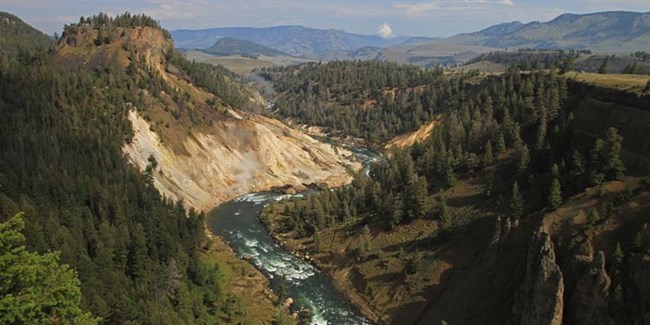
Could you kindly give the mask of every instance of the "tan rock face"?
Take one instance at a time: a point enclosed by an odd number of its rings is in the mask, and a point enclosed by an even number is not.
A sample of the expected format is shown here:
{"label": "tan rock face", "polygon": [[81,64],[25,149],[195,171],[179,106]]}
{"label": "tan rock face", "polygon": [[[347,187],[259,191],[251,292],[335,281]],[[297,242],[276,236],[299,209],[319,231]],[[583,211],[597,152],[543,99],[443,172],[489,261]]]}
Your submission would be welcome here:
{"label": "tan rock face", "polygon": [[352,180],[349,170],[357,170],[362,166],[356,162],[351,152],[319,142],[300,132],[289,128],[277,121],[257,115],[243,112],[236,113],[239,118],[232,119],[211,127],[210,132],[202,133],[194,132],[183,141],[186,154],[179,154],[164,145],[157,134],[150,129],[150,124],[132,109],[129,113],[129,119],[133,125],[135,135],[131,143],[122,148],[132,163],[143,171],[149,163],[148,158],[153,155],[159,165],[154,172],[154,184],[165,196],[175,199],[182,199],[187,205],[201,209],[207,209],[221,202],[249,192],[266,190],[285,185],[300,187],[304,184],[317,183],[324,183],[331,187],[343,185]]}
{"label": "tan rock face", "polygon": [[441,115],[434,120],[428,123],[423,125],[418,129],[410,133],[398,136],[390,141],[385,145],[385,149],[389,150],[395,148],[404,148],[409,147],[430,137],[434,130],[442,124],[444,117]]}

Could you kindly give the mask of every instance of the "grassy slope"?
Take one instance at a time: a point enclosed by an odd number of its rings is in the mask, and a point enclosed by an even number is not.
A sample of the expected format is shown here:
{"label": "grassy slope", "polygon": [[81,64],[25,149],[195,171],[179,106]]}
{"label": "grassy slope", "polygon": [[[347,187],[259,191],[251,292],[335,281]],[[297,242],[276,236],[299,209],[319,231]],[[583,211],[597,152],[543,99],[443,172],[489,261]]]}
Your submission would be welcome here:
{"label": "grassy slope", "polygon": [[586,83],[604,87],[613,88],[625,91],[640,93],[644,93],[644,90],[647,84],[650,80],[650,76],[646,75],[616,74],[607,74],[568,72],[567,77]]}
{"label": "grassy slope", "polygon": [[297,64],[309,61],[307,60],[290,57],[282,57],[284,56],[274,57],[260,56],[256,59],[236,55],[228,56],[218,56],[199,51],[189,50],[184,52],[184,54],[188,60],[194,60],[197,62],[207,63],[215,65],[221,65],[229,70],[238,74],[246,74],[255,69]]}

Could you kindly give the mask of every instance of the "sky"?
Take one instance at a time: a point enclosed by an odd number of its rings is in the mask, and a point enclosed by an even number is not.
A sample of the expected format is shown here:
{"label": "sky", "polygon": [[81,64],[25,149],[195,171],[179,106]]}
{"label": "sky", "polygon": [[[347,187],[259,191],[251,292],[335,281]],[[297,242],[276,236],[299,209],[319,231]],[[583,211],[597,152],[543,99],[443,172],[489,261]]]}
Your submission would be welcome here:
{"label": "sky", "polygon": [[155,18],[168,30],[250,26],[261,27],[284,25],[303,25],[309,27],[343,29],[349,32],[364,34],[375,34],[385,38],[401,35],[416,36],[449,36],[459,33],[476,31],[499,23],[517,21],[525,22],[550,20],[562,13],[586,13],[609,10],[618,10],[650,12],[650,0],[386,0],[194,0],[0,0],[0,11],[11,12],[38,29],[49,34],[60,32],[65,24],[78,21],[80,16],[87,16],[102,12],[114,15],[128,11],[132,13],[144,13]]}

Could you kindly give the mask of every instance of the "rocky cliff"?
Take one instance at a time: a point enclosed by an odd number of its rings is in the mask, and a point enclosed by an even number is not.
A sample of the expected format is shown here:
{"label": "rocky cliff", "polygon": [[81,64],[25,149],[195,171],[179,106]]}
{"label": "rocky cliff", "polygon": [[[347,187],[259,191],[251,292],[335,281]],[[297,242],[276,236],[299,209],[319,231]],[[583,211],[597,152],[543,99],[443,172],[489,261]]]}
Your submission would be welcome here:
{"label": "rocky cliff", "polygon": [[153,157],[159,166],[153,172],[155,185],[166,196],[176,199],[182,199],[191,206],[207,209],[217,203],[249,192],[266,190],[287,185],[298,188],[304,188],[313,183],[329,186],[340,186],[349,182],[351,174],[347,172],[360,166],[349,151],[321,143],[277,121],[253,114],[241,112],[233,112],[237,118],[223,123],[207,131],[195,132],[185,138],[182,143],[187,154],[180,154],[164,144],[146,121],[135,111],[130,111],[129,118],[134,125],[135,136],[131,143],[124,147],[124,151],[138,168],[144,171],[149,164],[149,157]]}
{"label": "rocky cliff", "polygon": [[[182,199],[186,205],[206,210],[218,203],[248,192],[268,190],[286,185],[301,188],[314,184],[321,186],[339,186],[351,181],[351,174],[361,166],[350,152],[318,141],[278,121],[238,109],[218,95],[233,95],[226,92],[241,91],[240,96],[254,101],[252,94],[226,73],[220,76],[218,70],[207,71],[218,83],[215,89],[222,92],[217,94],[199,86],[190,72],[183,70],[184,62],[172,62],[175,52],[172,42],[164,30],[150,27],[120,28],[96,28],[81,24],[67,29],[62,38],[58,41],[53,54],[53,64],[73,68],[88,68],[98,71],[109,70],[117,76],[121,74],[131,76],[123,80],[135,83],[127,87],[138,87],[135,101],[126,103],[125,115],[132,125],[133,135],[122,149],[133,164],[143,171],[149,170],[155,185],[164,195],[175,200]],[[225,91],[217,86],[229,87]],[[199,69],[187,62],[194,69]]]}
{"label": "rocky cliff", "polygon": [[546,325],[557,325],[562,324],[563,315],[564,281],[562,273],[555,259],[554,246],[548,233],[539,233],[534,235],[529,245],[525,277],[519,290],[517,291],[513,308],[513,315],[517,324]]}

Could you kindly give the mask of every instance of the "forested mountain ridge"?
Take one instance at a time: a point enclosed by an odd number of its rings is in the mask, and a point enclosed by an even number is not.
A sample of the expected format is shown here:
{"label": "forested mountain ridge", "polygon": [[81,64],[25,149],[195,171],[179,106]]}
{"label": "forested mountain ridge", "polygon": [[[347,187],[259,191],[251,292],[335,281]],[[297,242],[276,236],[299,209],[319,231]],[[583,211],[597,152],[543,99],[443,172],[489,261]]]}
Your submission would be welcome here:
{"label": "forested mountain ridge", "polygon": [[[186,210],[182,205],[163,198],[144,175],[126,163],[121,150],[124,140],[132,132],[129,122],[124,118],[128,108],[120,101],[134,99],[125,79],[105,71],[92,72],[75,68],[53,69],[39,61],[29,60],[32,64],[4,60],[0,72],[1,147],[0,174],[0,215],[4,222],[20,212],[24,212],[26,246],[38,252],[60,251],[61,261],[77,270],[81,284],[81,307],[108,323],[182,323],[215,322],[224,317],[224,302],[230,298],[219,289],[218,271],[199,262],[197,248],[205,242],[202,214]],[[25,301],[18,310],[24,315],[34,315],[29,308],[41,309],[50,297],[42,296],[33,302]],[[53,303],[62,305],[67,303],[61,295],[54,297]],[[27,323],[40,322],[18,317],[10,322],[22,320]],[[59,322],[72,322],[71,318],[59,318]],[[57,322],[57,318],[50,318],[48,322]],[[23,42],[30,42],[30,38],[22,38]]]}
{"label": "forested mountain ridge", "polygon": [[441,44],[481,45],[496,48],[523,48],[546,49],[583,50],[589,49],[595,52],[627,53],[644,50],[650,48],[650,13],[613,11],[587,14],[563,14],[548,22],[531,22],[526,24],[516,23],[497,25],[475,33],[461,34],[440,41]]}
{"label": "forested mountain ridge", "polygon": [[[27,250],[40,252],[60,251],[61,263],[67,264],[79,274],[81,297],[74,290],[75,280],[70,280],[71,299],[60,303],[76,303],[106,323],[169,324],[226,323],[246,321],[247,304],[225,288],[228,277],[219,268],[219,262],[204,263],[200,258],[217,239],[208,240],[205,234],[204,215],[191,207],[207,208],[239,193],[285,185],[305,186],[314,183],[336,185],[347,181],[358,163],[347,158],[350,154],[319,142],[274,120],[236,109],[252,103],[250,92],[226,69],[186,61],[175,51],[170,37],[151,17],[127,14],[115,17],[99,14],[67,26],[48,55],[45,50],[25,53],[26,61],[4,56],[0,61],[0,153],[0,216],[3,223],[23,211]],[[271,302],[261,318],[269,322],[276,316]],[[9,286],[9,294],[20,293],[23,287]],[[71,309],[70,317],[60,319],[71,322],[79,310]],[[17,36],[22,43],[30,43],[25,33]],[[20,231],[11,220],[12,232]],[[12,305],[2,303],[15,315]],[[57,261],[45,254],[44,261]],[[242,268],[242,276],[253,271]],[[42,304],[27,305],[40,309]]]}
{"label": "forested mountain ridge", "polygon": [[[481,76],[475,73],[438,75],[426,82],[437,86],[412,97],[431,121],[441,115],[445,117],[426,140],[392,154],[365,174],[358,174],[351,186],[269,206],[262,216],[272,233],[290,249],[311,256],[370,318],[382,324],[480,323],[485,324],[643,324],[650,318],[647,304],[650,260],[649,209],[650,179],[646,178],[650,151],[648,147],[650,114],[647,110],[648,94],[585,85],[560,74],[556,68],[538,70],[531,63],[510,67],[503,75]],[[362,138],[376,133],[381,124],[369,123],[382,114],[388,101],[378,101],[369,107],[360,104],[389,85],[400,89],[414,79],[383,79],[380,72],[407,69],[380,63],[336,62],[325,64],[290,68],[290,78],[275,78],[272,70],[269,76],[281,91],[275,113],[306,123],[313,122],[335,130],[346,130],[339,127],[350,120]],[[398,112],[408,122],[418,105],[405,105]]]}
{"label": "forested mountain ridge", "polygon": [[443,77],[443,69],[422,70],[418,67],[386,63],[357,61],[342,61],[324,64],[312,63],[295,66],[261,69],[260,75],[273,82],[279,94],[276,99],[274,114],[284,118],[290,118],[301,124],[320,126],[333,135],[339,135],[366,139],[371,145],[376,145],[403,133],[414,130],[435,117],[435,112],[431,109],[437,105],[445,105],[442,94],[458,92],[459,81]]}
{"label": "forested mountain ridge", "polygon": [[[0,30],[2,30],[0,37],[0,56],[4,58],[15,58],[19,55],[21,60],[25,61],[28,57],[35,60],[42,60],[43,56],[29,56],[39,49],[42,53],[50,47],[52,40],[46,35],[30,26],[14,15],[0,11]],[[31,40],[27,43],[25,39]]]}
{"label": "forested mountain ridge", "polygon": [[137,100],[123,103],[130,108],[128,116],[136,131],[124,147],[124,153],[143,171],[155,161],[151,174],[155,185],[168,197],[182,199],[190,206],[206,209],[217,203],[251,191],[268,190],[275,186],[291,185],[299,187],[314,183],[325,183],[338,186],[349,179],[347,168],[357,168],[358,164],[347,159],[351,154],[316,141],[274,120],[241,110],[245,105],[255,105],[252,93],[239,82],[234,75],[222,68],[187,61],[177,53],[168,34],[154,27],[121,27],[117,25],[96,28],[84,22],[68,27],[54,50],[52,64],[56,66],[79,66],[91,70],[104,69],[126,77],[137,95]]}

